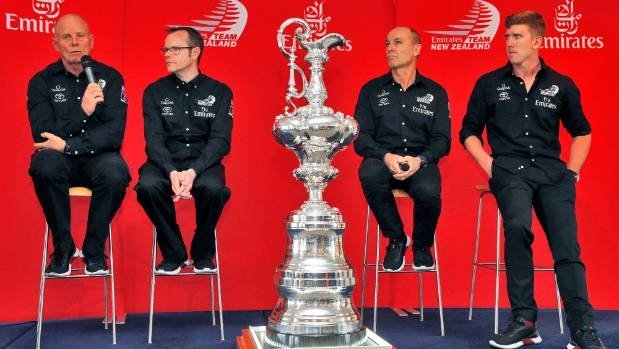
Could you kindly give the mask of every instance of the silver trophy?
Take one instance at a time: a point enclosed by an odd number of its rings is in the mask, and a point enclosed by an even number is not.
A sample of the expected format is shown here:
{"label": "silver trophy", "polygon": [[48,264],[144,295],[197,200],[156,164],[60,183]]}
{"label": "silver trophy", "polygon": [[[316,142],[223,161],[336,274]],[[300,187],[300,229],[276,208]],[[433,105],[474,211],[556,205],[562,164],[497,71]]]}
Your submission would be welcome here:
{"label": "silver trophy", "polygon": [[[323,64],[328,61],[327,50],[342,45],[346,42],[342,35],[333,33],[312,41],[309,23],[299,18],[290,18],[279,27],[277,39],[279,48],[289,60],[290,77],[286,100],[288,104],[283,115],[277,116],[273,128],[273,133],[278,142],[295,152],[301,165],[293,171],[295,177],[303,182],[310,196],[299,209],[292,212],[287,219],[286,226],[289,236],[285,259],[277,269],[278,303],[269,318],[264,339],[269,346],[279,348],[359,346],[366,342],[367,335],[351,297],[355,282],[354,274],[344,255],[342,240],[345,224],[339,210],[328,205],[323,199],[322,194],[328,182],[337,176],[338,170],[330,164],[335,154],[351,143],[358,133],[358,125],[354,119],[324,105],[327,95],[323,79]],[[305,59],[310,65],[311,76],[308,84],[302,69],[295,63],[297,42],[307,52]],[[285,29],[290,25],[297,25],[290,48],[285,47]],[[308,102],[307,106],[297,107],[292,98],[305,98]],[[295,74],[300,75],[303,84],[301,91],[296,91]]]}

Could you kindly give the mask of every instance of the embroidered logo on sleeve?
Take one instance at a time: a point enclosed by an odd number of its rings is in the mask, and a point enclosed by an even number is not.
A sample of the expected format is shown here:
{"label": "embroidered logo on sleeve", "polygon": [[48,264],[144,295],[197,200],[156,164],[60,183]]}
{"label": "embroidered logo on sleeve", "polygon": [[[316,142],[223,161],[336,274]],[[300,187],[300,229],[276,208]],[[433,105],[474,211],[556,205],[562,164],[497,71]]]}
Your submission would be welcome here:
{"label": "embroidered logo on sleeve", "polygon": [[[123,85],[121,89],[120,100],[122,102],[126,104],[128,104],[128,100],[126,92],[126,89],[124,85]],[[105,80],[101,80],[99,82],[103,81]],[[104,84],[105,86],[105,83]]]}

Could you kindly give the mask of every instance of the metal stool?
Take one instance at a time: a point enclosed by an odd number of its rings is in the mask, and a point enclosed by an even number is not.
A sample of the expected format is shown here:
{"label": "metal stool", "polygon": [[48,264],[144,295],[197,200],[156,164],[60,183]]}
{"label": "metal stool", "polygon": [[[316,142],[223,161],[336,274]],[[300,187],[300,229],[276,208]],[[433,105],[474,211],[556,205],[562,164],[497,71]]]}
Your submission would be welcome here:
{"label": "metal stool", "polygon": [[[495,297],[494,332],[498,334],[498,320],[499,298],[499,273],[506,270],[505,263],[500,261],[500,244],[502,227],[500,210],[497,208],[496,243],[496,258],[494,262],[480,262],[478,259],[478,250],[483,203],[484,196],[491,193],[490,189],[488,185],[476,185],[475,189],[479,192],[478,210],[475,243],[473,262],[473,266],[468,319],[472,320],[473,303],[477,266],[495,271]],[[556,275],[554,275],[560,333],[564,334],[560,295],[557,282]],[[534,265],[534,271],[549,272],[554,272],[553,268]]]}
{"label": "metal stool", "polygon": [[[110,278],[112,317],[112,339],[114,346],[116,343],[116,306],[115,301],[114,262],[112,232],[112,227],[110,222],[109,229],[109,235],[108,244],[110,264],[108,273],[99,275],[86,275],[83,268],[72,268],[72,271],[78,271],[77,274],[66,276],[49,276],[45,275],[45,270],[48,251],[49,226],[46,220],[44,235],[43,257],[42,259],[39,298],[37,318],[37,335],[36,348],[41,349],[42,320],[44,299],[45,283],[47,279],[63,279],[93,277],[103,277],[103,282],[104,324],[105,329],[108,329],[108,308],[107,279]],[[69,197],[91,197],[92,193],[90,189],[85,187],[71,187],[69,190]],[[81,256],[81,252],[77,250],[75,256]]]}
{"label": "metal stool", "polygon": [[[365,288],[366,272],[367,268],[374,268],[375,271],[374,276],[374,302],[373,307],[374,311],[373,316],[373,331],[376,332],[378,295],[379,278],[378,277],[379,273],[401,274],[406,273],[417,273],[418,277],[419,292],[420,321],[424,320],[423,290],[422,273],[429,272],[437,274],[436,275],[438,303],[440,319],[441,332],[441,336],[445,335],[443,315],[442,298],[440,279],[439,263],[439,259],[436,240],[436,234],[434,240],[434,246],[435,267],[430,270],[415,270],[409,265],[410,269],[406,266],[402,271],[394,272],[388,272],[383,269],[382,265],[379,261],[380,226],[377,223],[376,236],[376,256],[375,263],[368,263],[367,255],[370,218],[371,211],[368,204],[366,218],[364,254],[362,284],[361,307],[361,319],[363,320]],[[400,198],[411,198],[405,191],[395,188],[392,192],[396,200]],[[400,315],[406,314],[400,310],[393,309]],[[416,311],[411,311],[411,313],[416,313]]]}
{"label": "metal stool", "polygon": [[214,231],[215,239],[215,247],[216,271],[205,273],[197,273],[189,269],[193,266],[189,263],[183,263],[180,274],[170,275],[156,274],[155,271],[157,251],[157,230],[153,225],[152,261],[151,269],[150,292],[149,327],[148,332],[148,343],[152,345],[152,333],[154,306],[155,286],[156,277],[164,277],[187,276],[191,275],[206,276],[210,276],[212,325],[216,327],[216,325],[214,291],[214,284],[213,277],[216,276],[217,280],[217,290],[221,340],[224,341],[224,329],[222,309],[221,281],[220,278],[220,265],[218,255],[218,247],[217,230]]}

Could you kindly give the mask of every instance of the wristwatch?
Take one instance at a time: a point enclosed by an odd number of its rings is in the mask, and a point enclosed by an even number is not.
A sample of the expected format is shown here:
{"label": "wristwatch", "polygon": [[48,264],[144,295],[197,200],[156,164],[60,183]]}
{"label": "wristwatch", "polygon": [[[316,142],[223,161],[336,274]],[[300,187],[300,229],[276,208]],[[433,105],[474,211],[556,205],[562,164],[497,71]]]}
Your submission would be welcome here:
{"label": "wristwatch", "polygon": [[63,150],[64,153],[66,154],[70,154],[70,147],[68,143],[69,142],[65,142],[65,146]]}
{"label": "wristwatch", "polygon": [[419,155],[418,157],[420,160],[420,168],[426,167],[428,163],[428,161],[426,157],[422,155]]}

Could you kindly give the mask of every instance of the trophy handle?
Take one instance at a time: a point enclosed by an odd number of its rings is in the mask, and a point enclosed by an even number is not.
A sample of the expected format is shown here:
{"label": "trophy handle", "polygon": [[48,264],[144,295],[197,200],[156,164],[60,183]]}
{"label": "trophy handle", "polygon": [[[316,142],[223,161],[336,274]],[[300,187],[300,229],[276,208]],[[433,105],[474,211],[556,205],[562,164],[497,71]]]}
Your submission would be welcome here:
{"label": "trophy handle", "polygon": [[[292,100],[294,98],[301,98],[305,96],[305,92],[308,84],[307,79],[302,69],[295,63],[296,59],[295,50],[296,52],[297,41],[308,41],[311,35],[311,28],[307,22],[299,18],[290,18],[282,23],[282,24],[278,30],[277,40],[280,51],[288,58],[289,74],[288,88],[285,99],[286,99],[288,106],[286,106],[284,114],[287,116],[291,116],[297,113],[297,108],[295,104]],[[295,34],[292,38],[292,44],[288,49],[286,46],[284,32],[287,27],[293,24],[300,26],[295,30]],[[299,74],[302,80],[302,89],[298,92],[296,88],[295,71]],[[291,106],[292,112],[289,111]]]}

